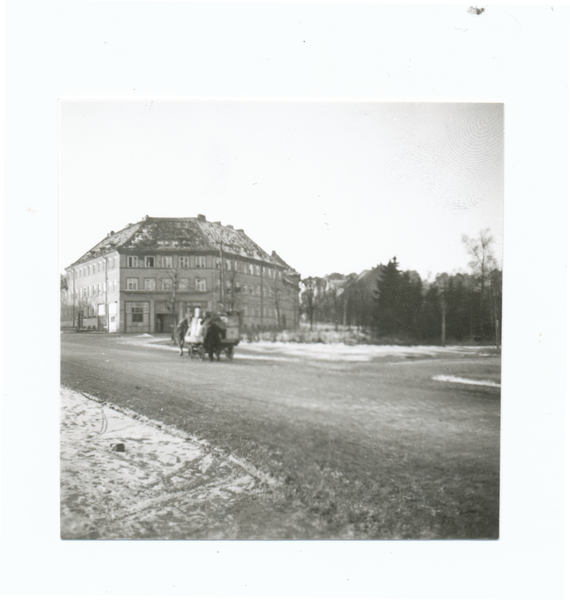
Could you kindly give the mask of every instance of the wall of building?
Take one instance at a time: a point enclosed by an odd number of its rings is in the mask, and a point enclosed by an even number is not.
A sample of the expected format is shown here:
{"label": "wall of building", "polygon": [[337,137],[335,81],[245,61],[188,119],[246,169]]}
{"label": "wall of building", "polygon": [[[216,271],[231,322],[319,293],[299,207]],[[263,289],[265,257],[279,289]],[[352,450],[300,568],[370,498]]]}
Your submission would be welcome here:
{"label": "wall of building", "polygon": [[119,255],[117,251],[106,256],[101,256],[67,269],[68,279],[68,296],[66,300],[69,307],[67,312],[71,312],[73,326],[78,327],[95,329],[106,331],[109,327],[109,305],[118,302],[120,294],[119,287]]}
{"label": "wall of building", "polygon": [[[104,331],[130,333],[169,333],[179,318],[192,315],[196,307],[204,311],[232,309],[241,313],[242,325],[245,330],[255,327],[263,329],[294,328],[299,323],[298,286],[284,277],[284,268],[275,264],[224,253],[221,258],[217,252],[170,252],[166,251],[115,252],[83,262],[67,270],[70,286],[67,302],[72,304],[75,324]],[[176,294],[176,305],[172,308],[173,292],[168,287],[168,279],[173,285],[176,278],[181,284]],[[166,261],[168,256],[171,260],[171,268]],[[222,259],[224,268],[219,268]]]}

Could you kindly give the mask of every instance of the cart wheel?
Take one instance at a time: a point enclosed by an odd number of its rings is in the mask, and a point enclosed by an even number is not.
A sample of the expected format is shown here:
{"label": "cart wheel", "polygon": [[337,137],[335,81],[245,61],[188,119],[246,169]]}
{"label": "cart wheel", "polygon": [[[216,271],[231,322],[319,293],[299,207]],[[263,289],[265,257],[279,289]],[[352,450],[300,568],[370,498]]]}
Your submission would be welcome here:
{"label": "cart wheel", "polygon": [[233,357],[234,348],[233,345],[229,345],[231,346],[227,346],[225,350],[225,355],[226,353],[227,358],[231,360]]}

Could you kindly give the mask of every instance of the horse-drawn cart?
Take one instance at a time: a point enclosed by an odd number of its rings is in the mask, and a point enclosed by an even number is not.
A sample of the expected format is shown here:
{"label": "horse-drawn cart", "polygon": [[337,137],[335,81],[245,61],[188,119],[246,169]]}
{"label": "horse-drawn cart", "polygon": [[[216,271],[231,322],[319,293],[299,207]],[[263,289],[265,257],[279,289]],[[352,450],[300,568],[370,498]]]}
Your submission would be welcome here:
{"label": "horse-drawn cart", "polygon": [[214,355],[219,359],[223,351],[229,360],[233,358],[234,349],[240,341],[240,323],[239,312],[215,313],[202,318],[197,311],[192,319],[184,340],[188,347],[189,358],[199,358],[204,360],[207,354],[212,360]]}

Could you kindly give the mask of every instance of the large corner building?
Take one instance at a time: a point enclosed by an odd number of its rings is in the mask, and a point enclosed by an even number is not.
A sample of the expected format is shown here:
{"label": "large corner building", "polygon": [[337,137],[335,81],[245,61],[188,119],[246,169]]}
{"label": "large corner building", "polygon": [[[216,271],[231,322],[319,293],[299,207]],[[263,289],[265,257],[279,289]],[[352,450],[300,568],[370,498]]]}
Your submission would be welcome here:
{"label": "large corner building", "polygon": [[111,232],[99,243],[66,269],[67,290],[62,292],[62,324],[69,327],[121,333],[170,333],[176,322],[184,316],[191,316],[196,308],[206,311],[239,311],[244,330],[296,328],[299,321],[299,274],[274,252],[270,256],[249,238],[243,230],[207,221],[203,214],[195,218],[147,218],[118,232]]}

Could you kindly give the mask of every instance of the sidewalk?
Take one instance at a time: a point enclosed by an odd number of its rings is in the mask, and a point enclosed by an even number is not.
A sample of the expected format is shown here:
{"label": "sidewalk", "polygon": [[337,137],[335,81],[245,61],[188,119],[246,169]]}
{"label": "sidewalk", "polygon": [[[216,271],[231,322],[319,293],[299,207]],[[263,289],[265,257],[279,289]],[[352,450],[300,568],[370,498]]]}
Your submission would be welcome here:
{"label": "sidewalk", "polygon": [[106,403],[99,403],[67,388],[61,388],[61,539],[234,539],[240,535],[238,525],[232,517],[236,503],[249,497],[271,481],[251,467],[196,440],[188,439],[187,435],[128,411],[117,410]]}

